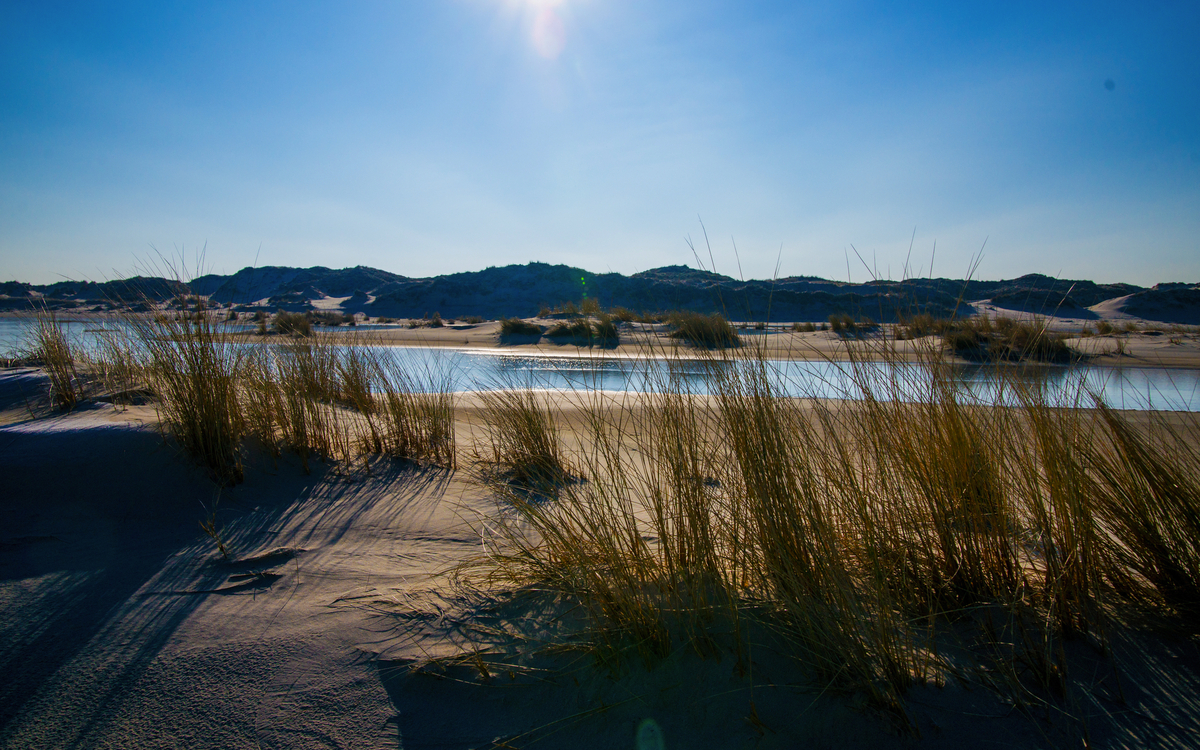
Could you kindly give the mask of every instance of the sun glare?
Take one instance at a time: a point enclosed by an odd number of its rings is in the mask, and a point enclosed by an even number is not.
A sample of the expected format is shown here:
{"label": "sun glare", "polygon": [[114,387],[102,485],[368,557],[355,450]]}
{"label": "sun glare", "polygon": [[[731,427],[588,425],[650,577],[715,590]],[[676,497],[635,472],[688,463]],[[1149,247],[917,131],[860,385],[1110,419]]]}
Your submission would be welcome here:
{"label": "sun glare", "polygon": [[556,13],[552,7],[542,7],[535,16],[532,32],[532,39],[534,47],[540,56],[550,60],[556,59],[564,50],[566,43],[566,29],[561,17]]}

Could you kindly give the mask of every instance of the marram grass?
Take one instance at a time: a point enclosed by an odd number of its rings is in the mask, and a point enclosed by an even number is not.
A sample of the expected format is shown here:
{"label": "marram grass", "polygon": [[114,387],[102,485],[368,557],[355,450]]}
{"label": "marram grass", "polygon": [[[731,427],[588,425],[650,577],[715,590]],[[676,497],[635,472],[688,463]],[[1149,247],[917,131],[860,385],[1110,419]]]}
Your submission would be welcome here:
{"label": "marram grass", "polygon": [[[1000,366],[995,394],[983,398],[968,391],[930,345],[918,370],[844,364],[852,383],[842,399],[785,396],[762,359],[740,362],[710,357],[707,396],[690,393],[686,382],[663,374],[651,395],[638,398],[581,392],[573,395],[584,424],[578,450],[543,449],[552,430],[505,428],[506,417],[485,410],[494,462],[518,466],[535,456],[560,455],[556,465],[572,464],[586,481],[561,481],[551,501],[504,480],[492,485],[511,511],[488,524],[489,555],[478,563],[489,584],[556,592],[586,612],[585,636],[605,662],[633,652],[651,661],[686,646],[706,655],[722,640],[742,657],[747,633],[767,627],[812,675],[832,688],[861,691],[902,716],[907,687],[970,672],[1020,705],[1055,700],[1070,688],[1065,643],[1073,638],[1102,649],[1123,612],[1151,608],[1188,622],[1200,602],[1200,430],[1192,415],[1117,412],[1097,400],[1080,383],[1051,392]],[[521,424],[553,425],[556,414],[527,393],[491,397],[519,415]]]}

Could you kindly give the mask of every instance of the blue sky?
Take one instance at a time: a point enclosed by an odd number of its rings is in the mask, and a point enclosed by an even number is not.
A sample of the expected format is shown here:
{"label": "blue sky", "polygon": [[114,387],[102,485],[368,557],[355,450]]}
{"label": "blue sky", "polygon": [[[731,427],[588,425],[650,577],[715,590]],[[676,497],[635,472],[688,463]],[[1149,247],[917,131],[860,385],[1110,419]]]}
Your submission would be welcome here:
{"label": "blue sky", "polygon": [[1184,2],[1152,8],[1092,3],[801,3],[616,0],[429,0],[337,3],[156,2],[84,3],[0,2],[0,277],[43,283],[65,278],[106,278],[132,271],[155,252],[204,251],[207,270],[230,273],[246,265],[368,265],[415,277],[537,260],[626,273],[694,260],[686,238],[703,248],[702,219],[720,272],[739,275],[759,278],[803,274],[866,280],[852,246],[883,276],[901,277],[915,227],[910,275],[962,276],[986,239],[978,278],[1008,278],[1029,272],[1102,281],[1200,281],[1200,5]]}

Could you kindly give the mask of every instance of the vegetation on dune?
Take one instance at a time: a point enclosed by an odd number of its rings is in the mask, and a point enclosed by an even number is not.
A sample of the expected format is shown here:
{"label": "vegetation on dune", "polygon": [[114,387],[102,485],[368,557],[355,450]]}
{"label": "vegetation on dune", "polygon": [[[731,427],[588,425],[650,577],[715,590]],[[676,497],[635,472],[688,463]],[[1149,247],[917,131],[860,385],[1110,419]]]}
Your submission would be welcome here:
{"label": "vegetation on dune", "polygon": [[57,407],[64,410],[71,410],[84,395],[84,386],[76,364],[77,358],[63,328],[52,311],[41,309],[36,315],[30,354],[33,360],[40,363],[50,379],[50,400]]}
{"label": "vegetation on dune", "polygon": [[569,478],[556,419],[544,401],[530,388],[511,388],[484,392],[482,396],[484,409],[485,449],[477,453],[489,468],[488,476],[490,480],[523,490],[532,490],[541,494],[555,493]]}
{"label": "vegetation on dune", "polygon": [[617,324],[614,320],[614,316],[601,313],[597,317],[592,323],[594,338],[597,344],[601,346],[616,346],[619,342],[619,332]]}
{"label": "vegetation on dune", "polygon": [[[708,379],[713,397],[692,396],[684,379],[665,374],[654,386],[657,396],[626,405],[590,396],[581,400],[584,444],[569,457],[586,482],[560,481],[549,504],[506,481],[493,486],[517,517],[489,527],[488,581],[561,594],[587,614],[579,636],[607,664],[634,653],[651,662],[685,647],[706,653],[727,648],[746,659],[748,632],[772,632],[821,685],[865,693],[906,722],[904,696],[910,685],[958,679],[982,683],[1022,706],[1060,705],[1074,689],[1065,644],[1073,638],[1102,650],[1124,607],[1157,608],[1187,620],[1200,602],[1200,453],[1194,448],[1200,425],[1181,428],[1160,412],[1131,417],[1081,399],[1083,389],[1051,393],[1001,369],[999,394],[985,401],[965,389],[932,342],[921,349],[924,368],[884,370],[845,364],[852,381],[844,402],[786,397],[763,361],[710,360]],[[553,431],[499,426],[553,425],[555,416],[529,394],[496,396],[516,419],[487,413],[491,463],[503,466],[539,466]]]}
{"label": "vegetation on dune", "polygon": [[[964,318],[936,318],[926,313],[903,318],[893,329],[896,340],[917,339],[932,335],[939,335],[951,351],[966,358],[989,361],[1011,361],[1030,360],[1050,362],[1069,362],[1075,357],[1067,345],[1065,335],[1051,331],[1047,320],[1040,318],[1025,320],[1007,317],[992,318],[986,314]],[[1113,332],[1111,325],[1101,326],[1102,331]]]}
{"label": "vegetation on dune", "polygon": [[578,341],[586,342],[591,339],[592,329],[588,321],[581,318],[577,318],[573,320],[560,322],[551,327],[545,334],[548,338],[557,339],[572,339]]}
{"label": "vegetation on dune", "polygon": [[317,325],[331,327],[336,327],[344,325],[355,326],[357,322],[354,316],[335,311],[316,311],[308,313],[307,317],[313,325]]}
{"label": "vegetation on dune", "polygon": [[569,341],[578,345],[615,346],[619,343],[619,330],[617,324],[612,316],[605,313],[597,313],[595,319],[591,320],[585,317],[578,317],[556,323],[544,334],[547,338],[563,341]]}
{"label": "vegetation on dune", "polygon": [[535,324],[516,318],[506,318],[501,320],[500,331],[502,338],[509,337],[526,337],[533,336],[540,337],[543,332],[542,328]]}
{"label": "vegetation on dune", "polygon": [[306,337],[312,335],[312,322],[307,314],[301,313],[296,313],[280,310],[275,314],[273,326],[276,332],[280,334]]}
{"label": "vegetation on dune", "polygon": [[96,351],[89,355],[87,366],[110,392],[154,394],[165,428],[223,484],[241,481],[246,441],[251,439],[275,454],[285,450],[298,455],[307,469],[312,458],[347,461],[372,453],[455,466],[453,403],[449,373],[433,369],[418,373],[405,371],[385,350],[360,346],[368,341],[360,337],[340,345],[302,335],[307,315],[282,313],[276,316],[276,329],[302,334],[273,346],[266,338],[251,344],[224,329],[201,305],[174,316],[127,316],[124,325],[104,335]]}
{"label": "vegetation on dune", "polygon": [[856,318],[848,314],[840,313],[828,316],[829,328],[835,333],[844,337],[860,337],[877,330],[879,326],[874,321],[867,317]]}
{"label": "vegetation on dune", "polygon": [[639,320],[639,316],[626,308],[618,306],[611,309],[610,313],[612,317],[623,323],[633,322]]}
{"label": "vegetation on dune", "polygon": [[719,312],[707,315],[690,311],[677,311],[669,314],[668,320],[673,330],[669,336],[686,341],[694,346],[712,349],[722,349],[735,347],[741,344],[740,338],[731,324]]}
{"label": "vegetation on dune", "polygon": [[955,353],[966,357],[1002,361],[1015,361],[1027,359],[1050,362],[1067,362],[1073,356],[1065,341],[1066,336],[1050,331],[1047,320],[1037,318],[1027,321],[1004,317],[993,320],[986,314],[949,322],[942,335],[948,345]]}

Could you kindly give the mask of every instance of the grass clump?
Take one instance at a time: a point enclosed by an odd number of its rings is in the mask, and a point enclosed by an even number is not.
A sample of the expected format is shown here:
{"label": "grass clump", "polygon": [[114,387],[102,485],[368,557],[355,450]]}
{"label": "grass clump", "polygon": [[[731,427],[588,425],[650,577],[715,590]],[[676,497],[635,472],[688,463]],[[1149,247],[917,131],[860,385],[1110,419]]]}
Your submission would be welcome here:
{"label": "grass clump", "polygon": [[247,351],[238,345],[206,316],[182,315],[173,320],[161,316],[129,319],[143,359],[143,369],[160,399],[159,410],[168,428],[184,448],[205,464],[219,483],[237,483],[243,474],[240,446],[246,430],[246,423],[239,399],[239,381]]}
{"label": "grass clump", "polygon": [[312,324],[330,327],[336,327],[344,325],[351,325],[356,322],[353,316],[334,311],[319,311],[311,313],[307,316]]}
{"label": "grass clump", "polygon": [[[935,341],[917,346],[922,366],[885,369],[849,362],[843,401],[788,395],[766,361],[712,358],[705,364],[706,396],[692,395],[686,379],[667,370],[642,398],[619,402],[600,393],[583,393],[574,415],[582,444],[570,457],[588,481],[566,482],[561,471],[525,469],[522,478],[556,488],[552,504],[502,482],[495,487],[517,516],[489,532],[491,579],[555,593],[587,615],[580,636],[609,665],[630,654],[652,662],[687,647],[705,655],[726,650],[743,659],[751,633],[769,632],[824,687],[862,692],[905,722],[904,695],[911,685],[958,680],[987,686],[1023,706],[1051,707],[1072,691],[1067,642],[1090,643],[1103,653],[1117,604],[1159,608],[1185,622],[1200,615],[1200,461],[1194,420],[1187,430],[1166,414],[1146,415],[1148,427],[1102,405],[1085,410],[1083,384],[1055,392],[997,367],[997,389],[982,397],[972,392],[946,363]],[[553,427],[556,416],[531,391],[493,395],[491,461],[509,467],[565,464]]]}
{"label": "grass clump", "polygon": [[670,314],[668,321],[674,330],[669,335],[673,338],[681,339],[695,346],[710,349],[722,349],[740,346],[741,340],[733,326],[719,313],[705,315],[691,311],[678,311]]}
{"label": "grass clump", "polygon": [[1063,334],[1050,331],[1048,321],[1036,318],[1028,321],[1005,317],[998,318],[993,322],[986,314],[951,322],[945,325],[942,335],[947,346],[957,354],[970,358],[997,361],[1010,361],[1031,360],[1049,362],[1066,362],[1075,357],[1067,345]]}
{"label": "grass clump", "polygon": [[586,319],[576,318],[577,319],[557,323],[546,332],[546,337],[554,339],[568,339],[585,343],[590,342],[592,338],[592,327]]}
{"label": "grass clump", "polygon": [[424,461],[452,469],[457,464],[454,424],[454,405],[451,382],[448,370],[440,370],[430,364],[423,373],[417,374],[408,371],[392,358],[379,354],[369,359],[365,369],[374,371],[376,389],[382,396],[376,419],[371,421],[370,444],[365,436],[360,442],[378,453],[395,458]]}
{"label": "grass clump", "polygon": [[565,484],[569,476],[564,459],[559,432],[554,416],[533,390],[528,388],[516,388],[483,392],[481,396],[487,444],[483,457],[493,471],[490,478],[514,485],[523,490],[534,490],[542,495],[556,494],[558,489]]}
{"label": "grass clump", "polygon": [[595,341],[598,345],[607,347],[616,346],[619,342],[619,332],[617,324],[613,316],[602,313],[591,323]]}
{"label": "grass clump", "polygon": [[848,314],[842,313],[829,315],[829,325],[833,332],[843,337],[860,337],[878,328],[877,324],[869,318],[861,318],[857,319]]}
{"label": "grass clump", "polygon": [[1194,623],[1200,616],[1200,457],[1195,435],[1172,424],[1161,413],[1151,414],[1150,430],[1139,430],[1130,419],[1096,399],[1096,403],[1111,442],[1112,450],[1105,450],[1103,444],[1089,446],[1090,463],[1097,475],[1096,512],[1119,543],[1113,550],[1123,566],[1151,583],[1165,604]]}
{"label": "grass clump", "polygon": [[311,459],[350,461],[361,454],[374,453],[454,467],[455,455],[451,385],[445,373],[429,367],[425,373],[410,373],[385,350],[353,345],[371,343],[365,340],[352,341],[350,346],[336,346],[320,339],[298,338],[279,345],[251,344],[222,330],[218,321],[188,313],[172,319],[164,316],[129,317],[126,336],[113,336],[103,342],[103,358],[143,381],[157,395],[164,424],[181,446],[208,467],[219,484],[231,484],[242,480],[242,455],[246,441],[251,438],[276,455],[285,450],[298,455],[307,471]]}
{"label": "grass clump", "polygon": [[619,306],[611,308],[610,313],[612,317],[623,323],[630,323],[638,320],[639,316],[626,308]]}
{"label": "grass clump", "polygon": [[274,318],[274,330],[281,335],[290,335],[300,337],[308,337],[312,335],[312,322],[308,315],[298,312],[294,313],[282,310],[278,310]]}
{"label": "grass clump", "polygon": [[541,337],[543,329],[537,325],[518,318],[505,318],[500,321],[500,334],[502,339],[506,338],[521,337]]}
{"label": "grass clump", "polygon": [[70,411],[84,397],[84,385],[77,366],[78,356],[63,327],[52,311],[41,309],[36,314],[32,335],[31,356],[40,363],[50,379],[50,400],[57,408]]}
{"label": "grass clump", "polygon": [[895,328],[897,340],[913,340],[936,334],[944,334],[951,326],[951,321],[944,318],[936,318],[932,315],[927,313],[920,313],[909,316],[903,316]]}

